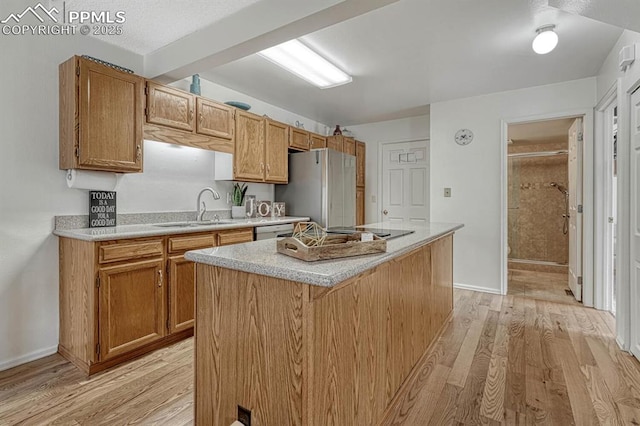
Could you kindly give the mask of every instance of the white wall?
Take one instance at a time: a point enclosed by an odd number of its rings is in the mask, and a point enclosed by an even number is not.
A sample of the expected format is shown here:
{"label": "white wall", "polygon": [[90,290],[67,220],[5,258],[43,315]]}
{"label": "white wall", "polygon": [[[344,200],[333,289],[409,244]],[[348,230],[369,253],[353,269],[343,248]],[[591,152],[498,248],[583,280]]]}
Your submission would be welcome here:
{"label": "white wall", "polygon": [[[58,341],[58,259],[57,238],[52,235],[54,215],[87,213],[87,192],[67,189],[63,171],[58,170],[58,64],[75,54],[90,54],[141,72],[142,57],[84,36],[12,36],[0,35],[0,50],[3,55],[3,64],[0,68],[0,123],[2,146],[0,158],[0,308],[0,369],[16,363],[23,362],[55,351]],[[22,11],[26,5],[24,1],[3,1],[2,11]]]}
{"label": "white wall", "polygon": [[[366,143],[365,221],[365,223],[378,222],[381,206],[378,193],[379,187],[379,165],[378,152],[380,143],[391,142],[397,142],[429,139],[430,125],[430,115],[414,117],[352,126],[348,127],[356,139]],[[374,197],[377,202],[372,202]]]}
{"label": "white wall", "polygon": [[[462,222],[466,226],[456,234],[454,245],[454,282],[494,292],[499,292],[501,283],[501,178],[501,120],[552,114],[594,107],[596,99],[596,78],[589,78],[580,80],[431,104],[431,220],[437,222]],[[476,137],[469,146],[458,146],[454,141],[454,135],[459,128],[470,128]],[[452,198],[445,198],[441,195],[444,187],[452,187]]]}
{"label": "white wall", "polygon": [[[619,61],[618,56],[621,49],[625,46],[635,43],[640,43],[640,33],[634,32],[629,30],[625,30],[620,37],[610,52],[599,71],[597,78],[597,100],[600,101],[616,82],[617,78],[623,75],[618,66]],[[640,58],[636,57],[636,62],[640,61]]]}
{"label": "white wall", "polygon": [[[0,47],[4,60],[0,73],[0,128],[2,132],[2,153],[0,157],[0,318],[0,370],[55,352],[58,344],[58,240],[52,233],[54,216],[87,214],[88,196],[87,191],[66,188],[64,171],[58,170],[58,64],[75,54],[88,54],[132,69],[142,75],[143,60],[140,56],[85,36],[0,36]],[[231,189],[231,182],[213,182],[213,156],[211,152],[149,141],[145,141],[144,174],[126,174],[118,189],[118,213],[195,210],[195,200],[198,190],[205,186],[214,186],[222,195],[222,199],[215,202],[206,197],[208,209],[228,208],[224,194]],[[255,111],[292,124],[297,120],[304,121],[306,129],[324,132],[324,126],[203,80],[203,95],[222,100],[245,100],[255,106]],[[269,200],[273,195],[273,186],[253,184],[247,192]],[[27,3],[21,0],[3,0],[2,11],[22,11]]]}

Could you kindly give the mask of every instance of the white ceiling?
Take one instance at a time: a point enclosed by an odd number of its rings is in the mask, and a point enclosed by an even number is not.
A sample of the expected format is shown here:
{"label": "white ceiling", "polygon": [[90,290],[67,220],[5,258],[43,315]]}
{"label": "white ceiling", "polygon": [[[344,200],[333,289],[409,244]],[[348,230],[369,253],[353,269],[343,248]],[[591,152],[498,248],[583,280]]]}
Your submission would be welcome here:
{"label": "white ceiling", "polygon": [[[199,72],[202,77],[329,125],[350,125],[425,114],[430,103],[594,76],[622,32],[621,28],[582,16],[582,12],[597,19],[611,0],[307,0],[239,0],[187,1],[147,0],[140,2],[118,0],[109,2],[110,11],[120,7],[127,13],[126,37],[107,40],[128,49],[151,53],[145,54],[145,75],[168,82]],[[325,90],[317,89],[253,53],[260,50],[298,36],[311,47],[354,76],[353,83]],[[558,48],[548,55],[537,55],[530,48],[537,26],[553,23],[560,38]],[[624,26],[629,17],[619,7],[605,16],[606,20]],[[68,4],[92,5],[98,10],[105,9],[101,0],[70,0]],[[566,11],[570,2],[594,3],[601,6]]]}
{"label": "white ceiling", "polygon": [[[396,3],[301,38],[310,46],[353,75],[353,83],[332,89],[320,90],[290,75],[256,54],[202,73],[203,77],[325,123],[350,125],[396,118],[405,112],[409,115],[434,102],[582,78],[596,75],[606,56],[621,34],[622,29],[546,6],[546,1],[485,0],[481,1],[459,0],[402,0]],[[530,47],[537,26],[553,23],[560,38],[558,48],[548,55],[536,55]]]}
{"label": "white ceiling", "polygon": [[126,22],[123,26],[123,34],[96,36],[104,41],[122,46],[128,50],[144,55],[154,51],[185,36],[221,20],[259,1],[260,0],[174,0],[170,2],[166,0],[146,0],[142,1],[120,0],[111,0],[107,3],[103,0],[50,0],[50,5],[58,5],[64,1],[66,10],[103,11],[125,11]]}

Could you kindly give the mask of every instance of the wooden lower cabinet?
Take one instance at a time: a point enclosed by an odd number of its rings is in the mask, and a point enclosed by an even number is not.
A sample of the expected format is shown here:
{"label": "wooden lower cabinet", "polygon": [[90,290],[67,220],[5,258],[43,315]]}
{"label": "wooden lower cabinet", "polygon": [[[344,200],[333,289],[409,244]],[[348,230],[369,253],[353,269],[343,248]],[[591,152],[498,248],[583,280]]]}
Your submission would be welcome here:
{"label": "wooden lower cabinet", "polygon": [[193,335],[195,311],[195,264],[183,258],[186,251],[250,241],[253,241],[253,228],[236,229],[125,240],[94,242],[61,237],[59,242],[60,284],[60,327],[59,352],[87,374],[92,374]]}
{"label": "wooden lower cabinet", "polygon": [[125,264],[101,269],[99,273],[99,324],[100,360],[104,361],[157,341],[166,335],[165,312],[166,299],[163,272],[165,263],[160,259]]}
{"label": "wooden lower cabinet", "polygon": [[195,263],[185,259],[183,255],[168,258],[168,263],[169,279],[168,283],[169,295],[169,333],[173,333],[192,328],[194,324],[195,270]]}

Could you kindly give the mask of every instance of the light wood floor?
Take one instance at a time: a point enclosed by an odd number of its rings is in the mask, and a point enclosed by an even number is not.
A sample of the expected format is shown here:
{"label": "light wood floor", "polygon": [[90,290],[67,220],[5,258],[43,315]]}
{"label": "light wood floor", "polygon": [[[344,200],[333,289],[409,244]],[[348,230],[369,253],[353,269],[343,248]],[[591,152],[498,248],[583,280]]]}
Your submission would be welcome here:
{"label": "light wood floor", "polygon": [[[616,425],[640,424],[640,364],[632,357],[617,349],[614,339],[612,318],[609,314],[578,306],[515,296],[502,296],[455,290],[455,312],[441,337],[424,357],[416,374],[407,383],[402,394],[390,411],[383,425],[460,425],[483,424]],[[0,425],[24,424],[95,425],[122,425],[126,424],[183,425],[192,424],[193,397],[192,374],[192,338],[87,380],[75,367],[56,355],[0,373]]]}
{"label": "light wood floor", "polygon": [[568,273],[530,271],[524,270],[508,269],[508,294],[518,296],[567,304],[580,305],[575,299],[573,295],[568,295],[565,291],[569,289],[568,280]]}

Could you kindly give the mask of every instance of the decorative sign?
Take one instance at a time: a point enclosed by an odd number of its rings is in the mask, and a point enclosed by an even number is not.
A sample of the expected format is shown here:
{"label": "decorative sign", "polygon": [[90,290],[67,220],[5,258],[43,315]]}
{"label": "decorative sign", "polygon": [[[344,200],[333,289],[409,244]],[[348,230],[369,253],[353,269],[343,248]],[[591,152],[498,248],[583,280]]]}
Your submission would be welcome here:
{"label": "decorative sign", "polygon": [[89,191],[89,199],[90,203],[89,208],[89,228],[100,227],[111,227],[116,226],[116,191]]}
{"label": "decorative sign", "polygon": [[259,201],[257,205],[257,213],[259,217],[266,217],[271,215],[271,201]]}
{"label": "decorative sign", "polygon": [[285,203],[283,202],[274,202],[272,205],[272,216],[275,217],[284,217],[285,215]]}

